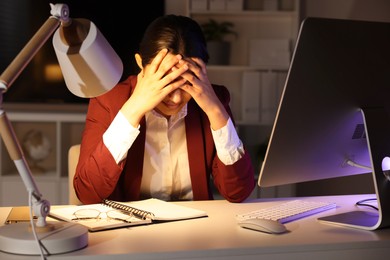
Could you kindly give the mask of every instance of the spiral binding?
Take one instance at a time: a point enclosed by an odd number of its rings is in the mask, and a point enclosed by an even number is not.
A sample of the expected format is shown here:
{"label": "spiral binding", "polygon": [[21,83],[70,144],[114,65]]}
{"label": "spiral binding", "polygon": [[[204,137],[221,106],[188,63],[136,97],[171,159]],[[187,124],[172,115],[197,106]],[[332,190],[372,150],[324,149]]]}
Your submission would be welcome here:
{"label": "spiral binding", "polygon": [[153,219],[154,215],[153,213],[148,211],[142,210],[126,205],[110,200],[106,199],[104,199],[102,203],[105,205],[110,207],[116,209],[127,212],[131,213],[135,216],[141,219],[149,219],[147,218]]}

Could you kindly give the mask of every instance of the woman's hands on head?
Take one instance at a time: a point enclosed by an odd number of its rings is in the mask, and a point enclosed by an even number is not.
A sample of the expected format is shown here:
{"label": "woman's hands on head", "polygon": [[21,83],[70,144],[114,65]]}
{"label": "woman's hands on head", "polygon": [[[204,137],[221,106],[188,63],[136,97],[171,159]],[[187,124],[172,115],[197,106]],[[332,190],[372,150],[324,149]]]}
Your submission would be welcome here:
{"label": "woman's hands on head", "polygon": [[[226,125],[229,116],[219,99],[215,93],[213,88],[208,78],[207,73],[206,65],[201,58],[186,58],[185,61],[189,69],[180,76],[186,80],[186,83],[180,88],[190,94],[192,97],[207,115],[210,121],[212,129],[216,130]],[[180,68],[174,68],[179,70]]]}
{"label": "woman's hands on head", "polygon": [[207,73],[206,64],[199,58],[184,58],[180,55],[176,55],[169,53],[167,49],[162,49],[156,56],[151,63],[142,68],[142,62],[139,55],[137,62],[142,71],[138,74],[137,81],[137,85],[131,96],[122,107],[121,111],[133,126],[137,127],[142,117],[158,105],[170,94],[178,89],[184,91],[189,94],[207,115],[210,121],[212,129],[216,130],[226,125],[229,116],[222,104],[216,95],[208,78]]}
{"label": "woman's hands on head", "polygon": [[[179,78],[188,68],[187,64],[183,64],[183,60],[181,55],[177,55],[169,54],[167,49],[162,49],[156,56],[150,64],[144,67],[140,64],[143,62],[137,60],[138,65],[141,67],[141,71],[138,75],[137,80],[137,85],[131,96],[123,106],[122,105],[121,111],[133,126],[137,127],[141,119],[146,113],[154,108],[170,93],[184,84],[185,79]],[[177,67],[173,72],[172,67]]]}

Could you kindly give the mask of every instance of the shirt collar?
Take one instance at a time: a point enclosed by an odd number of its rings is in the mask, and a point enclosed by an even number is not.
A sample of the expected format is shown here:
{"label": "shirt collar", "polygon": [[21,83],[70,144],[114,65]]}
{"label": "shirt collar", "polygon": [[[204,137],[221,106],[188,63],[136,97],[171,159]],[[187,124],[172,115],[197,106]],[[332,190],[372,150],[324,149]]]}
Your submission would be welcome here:
{"label": "shirt collar", "polygon": [[[174,124],[185,117],[187,114],[188,108],[187,110],[188,103],[183,106],[183,108],[176,114],[171,116],[169,120],[169,124],[173,125]],[[152,116],[156,118],[165,118],[164,116],[159,113],[155,110],[154,109],[151,111],[146,113],[145,116],[147,120],[150,116]]]}

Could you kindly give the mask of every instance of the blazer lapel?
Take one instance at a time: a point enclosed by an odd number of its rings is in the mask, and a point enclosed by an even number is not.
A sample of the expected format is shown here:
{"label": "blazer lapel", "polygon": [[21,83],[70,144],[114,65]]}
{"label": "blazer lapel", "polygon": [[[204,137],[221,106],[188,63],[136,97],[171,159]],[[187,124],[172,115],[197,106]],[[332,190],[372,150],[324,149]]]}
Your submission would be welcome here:
{"label": "blazer lapel", "polygon": [[205,151],[204,136],[202,124],[202,118],[199,110],[194,107],[196,106],[195,101],[191,100],[188,104],[188,111],[187,115],[185,119],[186,133],[188,155],[190,171],[194,200],[205,200],[209,199],[209,193],[208,189],[204,189],[204,187],[208,187],[208,179],[206,171]]}

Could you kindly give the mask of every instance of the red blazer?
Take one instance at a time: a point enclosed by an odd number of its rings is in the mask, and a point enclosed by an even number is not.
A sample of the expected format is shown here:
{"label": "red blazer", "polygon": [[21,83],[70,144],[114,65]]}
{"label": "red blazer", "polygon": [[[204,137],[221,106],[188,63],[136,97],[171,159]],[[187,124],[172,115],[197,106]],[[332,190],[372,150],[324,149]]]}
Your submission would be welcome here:
{"label": "red blazer", "polygon": [[[74,185],[78,198],[85,204],[98,203],[105,198],[120,201],[131,201],[139,199],[142,174],[146,126],[144,117],[140,124],[140,133],[128,152],[127,158],[118,165],[104,144],[102,136],[122,106],[130,96],[136,85],[137,77],[132,75],[126,80],[120,83],[109,92],[99,97],[90,99],[82,141],[79,161],[74,179]],[[232,165],[225,165],[218,159],[207,116],[198,106],[192,98],[188,103],[188,112],[185,118],[186,133],[189,163],[194,200],[204,200],[213,199],[213,194],[210,185],[212,179],[221,195],[230,202],[241,202],[249,196],[255,185],[254,172],[249,155],[246,151],[242,158]],[[216,93],[233,119],[229,105],[230,95],[227,89],[222,86],[213,85]]]}

